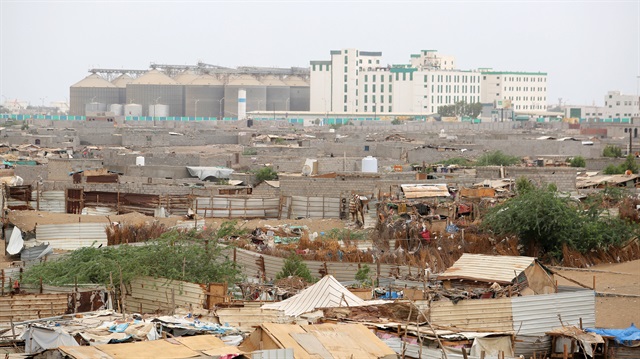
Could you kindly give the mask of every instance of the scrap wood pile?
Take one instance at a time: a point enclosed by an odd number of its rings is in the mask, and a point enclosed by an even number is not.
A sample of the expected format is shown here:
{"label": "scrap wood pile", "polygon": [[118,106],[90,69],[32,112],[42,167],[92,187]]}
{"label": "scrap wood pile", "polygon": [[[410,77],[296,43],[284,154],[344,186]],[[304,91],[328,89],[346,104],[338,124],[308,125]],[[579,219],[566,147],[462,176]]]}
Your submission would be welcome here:
{"label": "scrap wood pile", "polygon": [[323,308],[324,318],[364,322],[403,322],[407,321],[414,322],[418,321],[418,316],[423,317],[415,306],[409,302],[391,302],[391,303],[375,305],[350,307]]}
{"label": "scrap wood pile", "polygon": [[276,280],[273,284],[243,283],[237,283],[237,285],[241,290],[243,300],[266,300],[270,301],[275,300],[284,300],[296,294],[310,285],[299,277],[293,276]]}
{"label": "scrap wood pile", "polygon": [[121,224],[117,222],[111,222],[105,229],[107,236],[107,245],[116,245],[130,243],[144,242],[156,239],[169,230],[169,229],[162,224],[157,222],[154,222],[150,224]]}

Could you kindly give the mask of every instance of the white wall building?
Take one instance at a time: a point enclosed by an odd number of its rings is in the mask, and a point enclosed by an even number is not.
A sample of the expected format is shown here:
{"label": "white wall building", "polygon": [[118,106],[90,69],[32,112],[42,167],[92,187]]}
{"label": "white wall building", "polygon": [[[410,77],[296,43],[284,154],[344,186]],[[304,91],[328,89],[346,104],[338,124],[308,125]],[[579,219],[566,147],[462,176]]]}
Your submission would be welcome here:
{"label": "white wall building", "polygon": [[354,49],[331,50],[331,61],[311,61],[310,111],[319,112],[364,112],[384,114],[397,113],[431,114],[437,113],[439,106],[455,104],[460,101],[471,103],[481,102],[481,80],[479,72],[455,70],[455,57],[438,54],[435,50],[423,50],[418,54],[411,55],[410,64],[389,66],[382,65],[382,52],[367,52]]}
{"label": "white wall building", "polygon": [[542,111],[546,110],[547,96],[547,74],[540,72],[503,72],[491,71],[491,69],[481,69],[481,103],[493,103],[500,101],[509,100],[511,103],[511,108],[517,112],[525,112]]}
{"label": "white wall building", "polygon": [[576,118],[590,120],[619,119],[630,119],[634,117],[640,117],[640,98],[635,95],[624,95],[617,91],[609,91],[604,97],[604,106],[588,105],[572,105],[564,107],[566,118]]}

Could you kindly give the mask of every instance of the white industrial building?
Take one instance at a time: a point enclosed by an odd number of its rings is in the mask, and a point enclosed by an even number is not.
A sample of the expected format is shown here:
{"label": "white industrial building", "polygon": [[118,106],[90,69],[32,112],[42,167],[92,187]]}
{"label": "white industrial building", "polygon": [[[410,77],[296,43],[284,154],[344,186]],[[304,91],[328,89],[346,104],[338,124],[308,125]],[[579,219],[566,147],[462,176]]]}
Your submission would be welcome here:
{"label": "white industrial building", "polygon": [[571,105],[565,107],[565,116],[568,118],[575,118],[589,121],[606,120],[628,120],[635,117],[640,117],[640,98],[636,95],[625,95],[618,91],[608,91],[604,98],[604,106],[588,105]]}
{"label": "white industrial building", "polygon": [[481,103],[497,103],[499,100],[510,104],[511,108],[517,112],[519,111],[526,112],[546,110],[547,96],[547,74],[540,72],[519,72],[493,71],[490,69],[481,69],[482,80]]}
{"label": "white industrial building", "polygon": [[460,101],[468,103],[494,103],[498,100],[510,100],[516,110],[544,110],[546,106],[546,73],[494,72],[487,70],[457,70],[454,56],[441,55],[435,50],[423,50],[418,54],[411,54],[410,64],[396,65],[384,65],[381,52],[360,51],[356,49],[331,50],[331,61],[311,61],[310,78],[310,111],[331,113],[364,112],[384,114],[397,113],[408,113],[420,115],[437,113],[440,106],[454,104]]}

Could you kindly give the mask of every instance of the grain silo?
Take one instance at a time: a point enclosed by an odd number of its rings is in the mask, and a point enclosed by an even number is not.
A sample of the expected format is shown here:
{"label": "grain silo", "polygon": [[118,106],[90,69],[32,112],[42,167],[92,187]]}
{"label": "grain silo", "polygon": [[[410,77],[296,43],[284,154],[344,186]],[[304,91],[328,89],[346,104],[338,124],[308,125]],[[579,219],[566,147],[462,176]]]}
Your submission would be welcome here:
{"label": "grain silo", "polygon": [[115,79],[111,82],[119,89],[119,99],[118,104],[125,104],[126,102],[126,85],[134,80],[133,79],[132,77],[126,74],[122,74]]}
{"label": "grain silo", "polygon": [[238,90],[242,89],[246,90],[246,98],[248,103],[256,107],[251,107],[247,104],[247,111],[266,110],[270,111],[274,108],[266,102],[266,88],[254,75],[246,74],[234,74],[229,76],[228,84],[225,86],[224,105],[224,116],[236,118],[238,117]]}
{"label": "grain silo", "polygon": [[191,70],[184,70],[184,71],[180,73],[173,78],[176,82],[182,85],[186,85],[193,81],[194,80],[200,76]]}
{"label": "grain silo", "polygon": [[270,109],[278,111],[290,111],[290,88],[281,78],[281,76],[275,75],[268,75],[261,78],[261,82],[266,86],[266,102]]}
{"label": "grain silo", "polygon": [[290,98],[289,111],[310,111],[310,85],[309,80],[302,76],[297,76],[288,76],[282,80],[289,86],[290,90]]}
{"label": "grain silo", "polygon": [[119,94],[118,89],[116,86],[99,75],[94,73],[75,84],[70,87],[70,105],[69,114],[73,116],[84,116],[86,107],[88,104],[97,103],[107,106],[114,103],[119,103]]}
{"label": "grain silo", "polygon": [[168,106],[169,110],[169,116],[174,116],[179,117],[184,115],[184,87],[174,80],[159,70],[153,69],[129,83],[126,88],[127,103],[134,103],[142,105],[143,112],[143,116],[150,116],[149,111],[150,105],[162,104]]}
{"label": "grain silo", "polygon": [[204,74],[185,85],[185,115],[189,117],[220,117],[223,111],[223,99],[225,94],[224,87],[224,81],[216,76],[208,74]]}

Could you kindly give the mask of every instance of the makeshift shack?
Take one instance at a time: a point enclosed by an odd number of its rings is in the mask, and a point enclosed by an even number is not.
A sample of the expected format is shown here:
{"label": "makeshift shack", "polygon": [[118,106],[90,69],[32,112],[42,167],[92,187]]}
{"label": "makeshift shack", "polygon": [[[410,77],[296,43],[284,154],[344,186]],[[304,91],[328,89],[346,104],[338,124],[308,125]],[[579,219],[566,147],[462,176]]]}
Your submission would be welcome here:
{"label": "makeshift shack", "polygon": [[490,298],[492,292],[511,295],[524,295],[556,293],[557,289],[550,271],[546,268],[533,257],[515,256],[498,256],[464,253],[454,264],[438,277],[445,289],[486,289]]}
{"label": "makeshift shack", "polygon": [[274,349],[293,348],[294,359],[307,358],[326,358],[393,359],[397,358],[397,354],[385,344],[370,330],[360,324],[331,324],[309,325],[264,323],[245,340],[239,347],[244,352],[253,352],[259,349]]}

